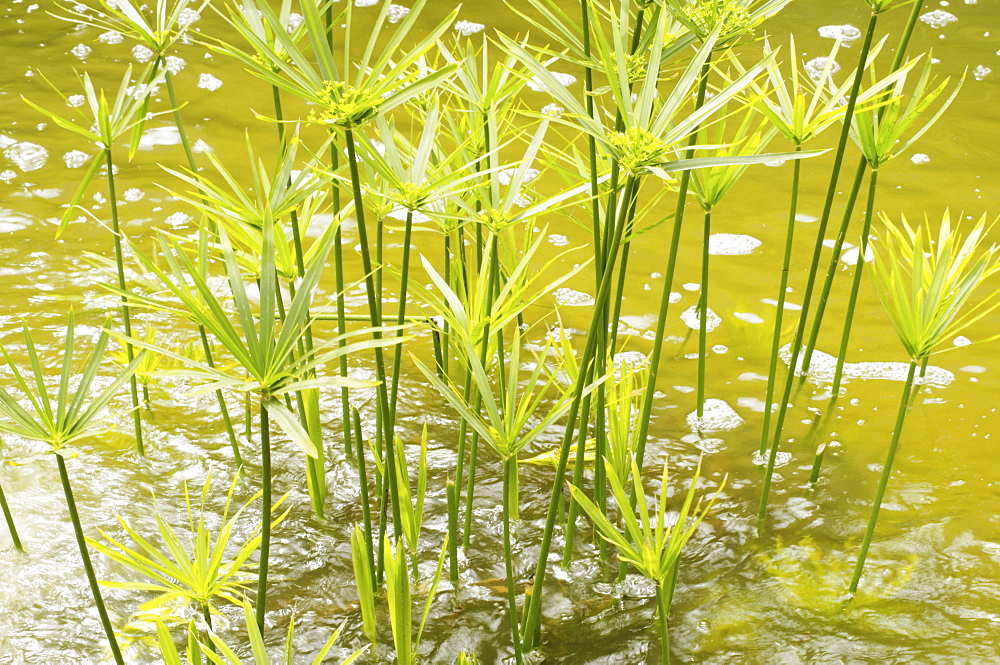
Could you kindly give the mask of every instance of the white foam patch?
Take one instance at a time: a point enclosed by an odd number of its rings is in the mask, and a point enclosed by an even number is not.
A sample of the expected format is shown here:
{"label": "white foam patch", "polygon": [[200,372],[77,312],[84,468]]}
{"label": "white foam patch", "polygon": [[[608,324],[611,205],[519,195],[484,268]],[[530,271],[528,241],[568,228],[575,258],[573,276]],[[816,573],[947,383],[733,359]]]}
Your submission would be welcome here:
{"label": "white foam patch", "polygon": [[593,305],[595,301],[593,297],[586,293],[565,287],[554,290],[553,294],[557,304],[569,306],[586,306]]}
{"label": "white foam patch", "polygon": [[[910,364],[901,362],[868,362],[845,363],[843,371],[845,378],[868,379],[876,379],[905,382]],[[809,368],[809,376],[819,381],[833,381],[836,366],[836,357],[814,348]],[[947,386],[955,380],[954,373],[939,367],[929,365],[923,378],[915,376],[915,383],[921,385]],[[779,356],[786,366],[791,362],[790,344],[786,344],[779,351]],[[801,353],[797,361],[796,374],[801,376],[803,360]]]}
{"label": "white foam patch", "polygon": [[[842,253],[840,261],[848,265],[857,265],[860,249],[861,248],[855,247],[848,249]],[[865,262],[871,262],[873,259],[873,253],[870,246],[866,248],[865,255]]]}
{"label": "white foam patch", "polygon": [[754,324],[760,324],[764,322],[764,319],[755,313],[735,312],[732,314],[736,318],[747,323]]}
{"label": "white foam patch", "polygon": [[861,30],[854,26],[846,24],[844,25],[829,25],[820,27],[818,30],[820,37],[833,39],[845,42],[854,42],[862,36]]}
{"label": "white foam patch", "polygon": [[942,28],[958,20],[956,16],[943,10],[938,9],[924,14],[920,16],[920,20],[931,27],[937,29]]}
{"label": "white foam patch", "polygon": [[637,351],[626,351],[615,354],[612,359],[613,367],[619,368],[625,365],[634,368],[641,368],[649,365],[649,359],[644,353]]}
{"label": "white foam patch", "polygon": [[795,221],[803,223],[812,223],[818,220],[819,218],[815,216],[803,213],[797,213],[795,216]]}
{"label": "white foam patch", "polygon": [[[551,72],[552,75],[559,84],[565,87],[568,87],[577,81],[576,77],[572,75],[563,73]],[[527,86],[532,90],[538,92],[544,92],[548,91],[547,86],[536,76],[528,81]]]}
{"label": "white foam patch", "polygon": [[[791,461],[792,457],[791,453],[776,450],[774,467],[776,468],[784,465]],[[751,460],[752,464],[759,466],[765,466],[768,462],[769,456],[766,452],[763,456],[758,450],[753,452]]]}
{"label": "white foam patch", "polygon": [[711,454],[719,452],[725,447],[725,440],[720,438],[708,437],[704,437],[697,434],[689,434],[681,437],[681,442],[692,444],[701,451],[707,454]]}
{"label": "white foam patch", "polygon": [[9,210],[0,209],[0,233],[11,233],[19,231],[31,225],[31,221],[29,218]]}
{"label": "white foam patch", "polygon": [[743,255],[750,254],[763,243],[761,241],[748,235],[720,233],[710,235],[709,242],[709,247],[708,251],[710,255]]}
{"label": "white foam patch", "polygon": [[159,145],[176,145],[180,143],[180,136],[176,127],[172,126],[166,126],[152,128],[145,130],[140,138],[138,149],[143,150],[150,150]]}
{"label": "white foam patch", "polygon": [[[693,306],[681,313],[680,318],[687,326],[695,330],[700,330],[700,318],[697,306]],[[710,332],[714,330],[721,324],[722,319],[709,308],[706,311],[706,331]]]}
{"label": "white foam patch", "polygon": [[697,410],[693,411],[686,416],[686,423],[691,430],[700,432],[711,431],[726,431],[733,430],[746,422],[725,400],[711,398],[704,401],[702,418],[698,417]]}
{"label": "white foam patch", "polygon": [[818,81],[822,76],[829,62],[829,75],[837,73],[840,69],[840,65],[835,61],[830,62],[829,58],[820,56],[805,63],[804,68],[807,74],[814,80]]}

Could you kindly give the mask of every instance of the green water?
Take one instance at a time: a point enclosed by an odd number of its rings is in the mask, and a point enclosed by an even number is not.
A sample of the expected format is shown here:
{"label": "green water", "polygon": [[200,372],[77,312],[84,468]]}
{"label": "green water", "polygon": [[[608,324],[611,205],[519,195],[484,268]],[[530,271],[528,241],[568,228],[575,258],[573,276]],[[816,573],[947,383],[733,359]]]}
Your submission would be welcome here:
{"label": "green water", "polygon": [[[755,517],[762,471],[750,459],[759,442],[773,307],[784,232],[791,166],[752,168],[714,215],[714,232],[752,235],[763,244],[748,256],[713,256],[710,306],[723,320],[710,338],[708,397],[728,401],[746,422],[706,443],[705,489],[730,477],[722,498],[687,549],[671,619],[676,661],[711,663],[1000,663],[1000,468],[994,463],[998,375],[994,344],[959,348],[931,360],[954,379],[924,389],[909,417],[866,572],[864,593],[844,613],[836,610],[847,585],[893,424],[902,383],[884,378],[849,379],[832,434],[823,480],[812,490],[807,483],[814,443],[801,441],[829,386],[808,384],[795,401],[782,450],[792,455],[773,488],[768,528],[758,535]],[[27,172],[0,158],[14,176],[0,188],[0,338],[16,355],[21,351],[20,320],[29,323],[53,368],[69,308],[94,331],[117,303],[96,284],[114,278],[85,259],[88,252],[111,257],[111,234],[94,219],[74,224],[57,240],[54,226],[84,169],[67,167],[62,156],[71,150],[96,153],[24,105],[20,95],[53,108],[62,106],[41,77],[75,93],[74,67],[111,87],[131,60],[132,43],[103,44],[94,28],[79,28],[46,15],[47,4],[7,0],[0,9],[0,135],[46,149],[45,165]],[[997,83],[1000,79],[1000,13],[994,0],[925,6],[953,13],[959,20],[938,30],[919,22],[909,52],[933,51],[939,76],[969,76],[947,115],[919,143],[881,170],[877,208],[893,216],[1000,213]],[[104,643],[61,496],[54,462],[45,457],[29,464],[1,467],[0,478],[19,522],[27,554],[14,551],[4,528],[0,538],[0,663],[98,663]],[[301,460],[288,442],[279,442],[274,487],[290,494],[291,517],[274,533],[270,622],[276,648],[291,616],[296,617],[296,645],[303,662],[345,618],[349,620],[337,654],[345,655],[364,642],[350,565],[349,529],[360,517],[356,470],[342,458],[335,395],[324,401],[329,426],[328,523],[312,519]],[[80,446],[80,457],[69,462],[84,525],[117,533],[116,513],[143,533],[155,529],[150,490],[167,516],[180,516],[182,480],[200,486],[208,469],[223,479],[232,469],[231,454],[210,396],[192,397],[168,383],[154,389],[145,462],[135,459],[125,401],[118,403],[116,431]],[[617,586],[588,544],[569,570],[550,567],[541,661],[557,663],[637,663],[658,657],[651,587],[636,576]],[[482,456],[474,549],[467,553],[458,597],[445,587],[430,616],[423,650],[428,662],[451,662],[462,648],[477,651],[486,664],[510,658],[503,595],[488,582],[503,577],[499,505],[500,465]],[[226,59],[192,43],[177,51],[188,63],[176,78],[190,132],[233,167],[245,161],[244,132],[248,127],[257,145],[273,145],[274,127],[255,120],[249,109],[270,114],[270,91]],[[122,207],[125,233],[143,242],[156,227],[193,232],[189,212],[156,184],[170,182],[157,165],[184,163],[167,117],[152,120],[145,148],[128,164],[120,154],[119,189],[127,201]],[[679,478],[691,474],[700,452],[684,418],[695,406],[696,340],[670,342],[662,369],[647,465],[652,469],[668,454]],[[423,423],[431,428],[429,495],[424,547],[431,562],[446,528],[443,482],[454,466],[455,416],[408,366],[398,413],[407,444],[416,442]],[[623,314],[635,331],[626,348],[646,352],[659,296],[668,231],[664,225],[634,242]],[[776,45],[794,29],[802,61],[826,54],[831,42],[816,35],[822,25],[867,23],[862,2],[797,0],[766,28]],[[516,530],[515,575],[523,583],[532,573],[552,475],[544,469],[525,468],[521,480],[523,521]],[[850,362],[905,362],[905,355],[866,280],[854,329]],[[688,331],[677,315],[698,301],[700,225],[688,223],[677,274],[669,333],[679,339]],[[467,3],[460,16],[512,34],[521,30],[514,14],[494,0]],[[830,158],[806,162],[800,212],[819,216]],[[800,223],[790,303],[798,301],[816,223]],[[129,591],[106,590],[114,620],[121,626],[146,598]],[[580,227],[556,217],[547,233],[566,235],[570,248],[588,242]],[[590,308],[562,307],[564,326],[583,330],[590,322]],[[828,321],[840,322],[848,286],[846,270],[837,283]],[[96,218],[107,220],[108,207],[96,182],[85,202]],[[1,454],[14,462],[37,450],[9,436]],[[1000,316],[992,316],[965,334],[974,341],[996,334]],[[841,331],[833,324],[820,335],[819,350],[833,352]],[[898,33],[906,9],[887,14],[880,28]],[[129,651],[136,662],[156,662],[140,640]],[[371,417],[375,394],[358,391],[355,402]],[[203,73],[223,82],[215,92],[197,86]],[[416,250],[438,255],[438,243],[419,237]],[[98,559],[103,578],[130,575]],[[361,276],[360,259],[349,250],[347,273]],[[207,33],[222,28],[208,13],[197,26]],[[361,291],[350,294],[352,313],[365,313]],[[588,271],[570,286],[593,294]],[[452,6],[434,2],[427,26]],[[245,501],[257,487],[245,480],[236,494]],[[258,477],[253,447],[247,448],[251,479]],[[856,45],[839,56],[846,69],[856,56]],[[857,159],[852,151],[841,184],[842,191]],[[82,59],[70,51],[80,43],[93,50]],[[527,98],[540,108],[549,98],[539,92]],[[389,248],[398,253],[401,234],[389,235]],[[976,66],[998,69],[976,80]],[[910,161],[917,152],[931,158],[926,164]],[[359,374],[373,370],[356,360]],[[358,242],[348,230],[345,247]]]}

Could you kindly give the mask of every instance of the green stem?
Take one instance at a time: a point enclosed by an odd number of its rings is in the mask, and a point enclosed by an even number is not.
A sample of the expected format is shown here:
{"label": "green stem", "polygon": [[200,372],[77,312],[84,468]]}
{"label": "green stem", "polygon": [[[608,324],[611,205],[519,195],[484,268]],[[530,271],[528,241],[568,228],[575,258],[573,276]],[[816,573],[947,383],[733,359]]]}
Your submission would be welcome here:
{"label": "green stem", "polygon": [[256,621],[261,634],[264,635],[265,625],[267,582],[271,533],[272,491],[270,437],[269,424],[269,414],[263,397],[260,404],[261,454],[262,495],[261,504],[262,524],[260,548],[256,616]]}
{"label": "green stem", "polygon": [[[396,326],[402,326],[405,322],[406,307],[409,267],[411,252],[413,210],[408,210],[406,218],[403,245],[403,256],[398,311],[396,321]],[[402,355],[402,344],[397,344],[394,349],[392,365],[392,392],[390,401],[391,417],[390,429],[394,430],[399,389],[399,380]],[[395,334],[400,338],[403,334],[402,328]]]}
{"label": "green stem", "polygon": [[656,595],[657,607],[656,609],[657,621],[661,643],[661,662],[665,665],[669,665],[671,659],[670,652],[669,625],[670,597],[671,593],[663,582],[656,585]]}
{"label": "green stem", "polygon": [[[114,165],[110,148],[106,148],[104,152],[108,174],[107,174],[117,274],[118,287],[122,293],[121,298],[121,309],[123,317],[126,340],[125,345],[127,360],[130,364],[134,358],[134,348],[129,340],[133,338],[130,315],[130,309],[128,305],[127,287],[125,279],[122,240],[119,221],[114,174]],[[143,441],[143,436],[137,384],[137,380],[134,373],[129,378],[137,451],[140,456],[145,456]]]}
{"label": "green stem", "polygon": [[213,630],[212,623],[210,606],[206,603],[201,605],[202,615],[205,621],[206,626],[205,639],[205,643],[214,654],[218,652],[214,643],[211,639],[211,634]]}
{"label": "green stem", "polygon": [[371,583],[373,589],[378,589],[376,583],[372,523],[365,454],[361,424],[360,412],[354,407],[353,412],[353,421],[354,439],[357,445],[356,451],[359,477],[360,494],[364,534],[366,545],[366,552],[368,559],[368,569],[372,575]]}
{"label": "green stem", "polygon": [[522,649],[517,608],[516,593],[514,585],[512,559],[512,546],[510,530],[511,512],[511,502],[510,491],[516,472],[517,458],[514,457],[504,460],[503,495],[504,560],[511,630],[515,654],[515,660],[518,665],[522,664]]}
{"label": "green stem", "polygon": [[[346,320],[345,282],[344,271],[342,231],[338,222],[334,237],[335,288],[337,293],[336,308],[337,329],[340,339],[338,346],[343,347],[348,343],[344,337],[347,331]],[[341,392],[341,414],[343,426],[345,450],[348,458],[352,455],[352,447],[351,410],[348,387],[342,387]],[[339,170],[340,154],[334,136],[331,136],[330,159],[332,173]],[[335,216],[341,211],[340,196],[340,189],[336,179],[331,179],[333,206],[333,212]],[[339,375],[343,378],[348,377],[348,361],[347,354],[341,353],[338,362]]]}
{"label": "green stem", "polygon": [[[544,529],[533,584],[533,592],[527,596],[522,635],[526,649],[533,649],[538,643],[542,600],[547,563],[564,483],[569,454],[575,433],[574,426],[578,417],[585,388],[592,374],[593,363],[597,353],[597,335],[589,335],[582,355],[579,375],[576,381],[574,397],[567,416],[567,426],[561,445]],[[605,306],[610,295],[613,269],[618,253],[612,253],[597,292],[592,323],[592,329],[601,321],[600,313]],[[625,224],[618,223],[615,229],[610,246],[619,247]],[[630,192],[638,186],[638,176],[629,176],[625,191]]]}
{"label": "green stem", "polygon": [[18,551],[23,552],[24,550],[20,539],[2,486],[0,486],[0,503],[8,529],[15,547]]}
{"label": "green stem", "polygon": [[88,550],[82,526],[76,506],[63,456],[57,452],[54,452],[57,462],[61,481],[79,549],[82,557],[86,574],[102,624],[109,642],[113,657],[117,665],[124,665],[124,661],[102,596]]}
{"label": "green stem", "polygon": [[169,101],[173,111],[175,122],[178,132],[181,144],[190,169],[195,175],[197,172],[197,168],[192,148],[187,135],[180,111],[180,106],[177,101],[173,85],[172,76],[168,70],[165,74],[165,82],[168,94]]}
{"label": "green stem", "polygon": [[[762,456],[767,449],[771,414],[774,395],[783,319],[793,246],[793,240],[796,220],[801,168],[801,160],[795,158],[793,165],[792,192],[780,282],[777,300],[777,308],[772,339],[761,441],[759,451]],[[801,144],[796,144],[796,153],[802,150]]]}
{"label": "green stem", "polygon": [[449,541],[448,539],[449,553],[449,578],[454,589],[457,593],[459,582],[458,555],[458,542],[459,538],[458,527],[458,497],[457,486],[453,480],[448,479],[446,483]]}
{"label": "green stem", "polygon": [[[364,212],[360,179],[357,166],[356,151],[353,129],[348,128],[345,133],[359,238],[360,242],[367,297],[372,323],[375,328],[371,333],[376,341],[382,340],[382,332],[378,328],[382,325],[380,305],[378,301]],[[374,350],[376,367],[376,377],[379,383],[377,389],[378,404],[382,417],[380,430],[384,441],[384,468],[389,469],[394,459],[394,443],[391,431],[386,431],[390,413],[383,348],[377,345]],[[401,525],[400,510],[398,503],[398,493],[394,473],[386,473],[388,495],[391,504],[393,525]],[[384,545],[381,540],[379,546],[380,552]]]}
{"label": "green stem", "polygon": [[705,381],[707,361],[707,321],[709,290],[709,247],[711,231],[711,208],[704,211],[701,284],[701,296],[699,300],[699,348],[696,415],[699,421],[703,418],[705,397]]}
{"label": "green stem", "polygon": [[[791,358],[772,439],[765,481],[758,512],[760,520],[765,516],[774,462],[781,436],[790,396],[795,379],[796,369],[807,322],[826,230],[829,222],[852,120],[878,18],[878,13],[873,13],[870,18],[848,101],[823,210],[817,233],[799,320],[791,347]],[[808,367],[804,365],[802,370],[806,371]]]}
{"label": "green stem", "polygon": [[917,360],[911,360],[894,430],[892,437],[870,517],[863,540],[860,554],[854,572],[850,586],[849,591],[852,596],[856,593],[877,522],[879,513],[891,472],[892,466],[897,449],[906,414],[909,407],[910,394],[914,384],[914,377],[917,366]]}
{"label": "green stem", "polygon": [[[578,438],[574,461],[572,481],[573,486],[582,487],[585,463],[586,444],[589,432],[592,394],[587,394],[584,398],[581,407],[581,422],[578,429]],[[579,509],[576,501],[570,501],[565,518],[565,543],[562,561],[563,568],[568,568],[572,560],[576,529],[576,523]]]}
{"label": "green stem", "polygon": [[[850,296],[848,302],[840,346],[837,357],[833,381],[831,388],[831,399],[826,411],[832,416],[839,398],[852,327],[859,294],[861,281],[866,261],[865,257],[868,249],[870,228],[874,211],[874,205],[877,183],[878,169],[873,169],[870,175],[867,202],[859,249],[858,259],[855,267]],[[825,447],[821,447],[815,457],[809,483],[817,483],[822,464]]]}

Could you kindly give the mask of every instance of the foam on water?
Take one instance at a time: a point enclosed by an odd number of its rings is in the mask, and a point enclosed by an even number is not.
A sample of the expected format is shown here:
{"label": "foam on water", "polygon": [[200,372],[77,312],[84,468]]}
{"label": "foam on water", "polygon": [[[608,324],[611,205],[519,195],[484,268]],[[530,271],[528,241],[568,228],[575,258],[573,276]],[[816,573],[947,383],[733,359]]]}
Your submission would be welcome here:
{"label": "foam on water", "polygon": [[735,312],[732,315],[736,318],[747,323],[754,324],[759,324],[764,322],[764,319],[755,313]]}
{"label": "foam on water", "polygon": [[929,163],[931,160],[929,156],[925,154],[921,153],[915,153],[911,158],[911,162],[918,165]]}
{"label": "foam on water", "polygon": [[846,24],[844,25],[829,25],[820,27],[818,30],[820,37],[834,39],[844,42],[854,42],[862,36],[861,30],[854,26]]}
{"label": "foam on water", "polygon": [[79,168],[90,159],[90,155],[78,150],[74,150],[67,152],[63,155],[63,159],[68,169],[69,168]]}
{"label": "foam on water", "polygon": [[138,146],[138,150],[150,150],[159,145],[176,145],[180,143],[180,136],[176,126],[164,126],[146,129],[140,138]]}
{"label": "foam on water", "polygon": [[484,30],[485,26],[484,24],[477,23],[465,20],[458,20],[454,25],[454,30],[462,36],[470,36]]}
{"label": "foam on water", "polygon": [[[792,453],[781,451],[777,451],[775,455],[775,462],[774,467],[776,468],[784,465],[791,461],[792,457]],[[757,450],[753,452],[751,459],[752,464],[759,466],[763,466],[767,464],[769,458],[768,453],[762,454]]]}
{"label": "foam on water", "polygon": [[[551,72],[552,75],[560,85],[567,87],[578,81],[575,76],[568,74],[555,72]],[[535,76],[528,81],[527,86],[532,90],[538,92],[544,92],[548,91],[547,86]]]}
{"label": "foam on water", "polygon": [[[700,318],[697,306],[692,306],[686,310],[680,315],[680,319],[689,327],[695,330],[700,330]],[[710,332],[714,330],[721,324],[722,319],[709,308],[706,311],[706,331]]]}
{"label": "foam on water", "polygon": [[978,65],[973,72],[974,77],[977,81],[981,81],[987,77],[988,75],[992,73],[992,69],[983,65]]}
{"label": "foam on water", "polygon": [[619,368],[625,365],[635,368],[639,368],[647,366],[649,362],[648,358],[644,353],[637,351],[626,351],[617,353],[613,356],[612,361],[614,367]]}
{"label": "foam on water", "polygon": [[[817,81],[821,78],[829,60],[827,57],[821,56],[812,59],[806,63],[804,67],[806,72],[812,79]],[[830,65],[830,75],[837,73],[840,69],[840,64],[835,61]]]}
{"label": "foam on water", "polygon": [[686,416],[686,423],[691,430],[700,432],[711,431],[726,431],[733,430],[746,422],[725,400],[715,398],[705,399],[702,418],[698,418],[697,410],[693,411]]}
{"label": "foam on water", "polygon": [[[847,265],[856,265],[857,263],[860,252],[860,248],[856,247],[851,247],[842,253],[840,260]],[[865,262],[871,262],[873,259],[873,252],[870,246],[865,250]]]}
{"label": "foam on water", "polygon": [[209,91],[214,91],[218,89],[223,85],[223,81],[209,73],[200,73],[198,80],[197,87],[205,89]]}
{"label": "foam on water", "polygon": [[937,29],[942,28],[949,24],[958,20],[958,18],[952,14],[940,9],[938,9],[924,14],[920,16],[920,20],[931,27]]}
{"label": "foam on water", "polygon": [[387,20],[391,23],[397,23],[403,20],[410,12],[410,8],[392,3],[387,10]]}
{"label": "foam on water", "polygon": [[[902,382],[906,380],[909,367],[908,363],[887,361],[879,362],[845,362],[843,370],[844,378],[869,379],[879,379]],[[814,348],[809,369],[809,376],[818,381],[833,381],[836,366],[836,357]],[[936,366],[928,365],[924,378],[916,377],[916,384],[947,386],[955,380],[954,373]],[[791,356],[789,343],[779,349],[779,356],[786,366],[790,364]],[[796,374],[802,375],[802,353],[797,360]]]}
{"label": "foam on water", "polygon": [[133,47],[132,52],[133,57],[139,62],[143,63],[147,62],[153,58],[155,54],[152,50],[145,46],[140,44]]}
{"label": "foam on water", "polygon": [[708,251],[710,255],[745,255],[750,254],[758,247],[762,245],[761,241],[748,235],[720,233],[710,235],[709,242],[709,249]]}
{"label": "foam on water", "polygon": [[556,289],[553,293],[557,304],[568,306],[589,306],[594,304],[594,298],[589,294],[566,287]]}
{"label": "foam on water", "polygon": [[19,231],[31,225],[31,219],[10,210],[0,209],[0,233],[5,234]]}
{"label": "foam on water", "polygon": [[4,156],[22,171],[27,172],[38,170],[44,166],[48,157],[48,151],[41,146],[30,142],[21,142],[10,146],[4,150]]}

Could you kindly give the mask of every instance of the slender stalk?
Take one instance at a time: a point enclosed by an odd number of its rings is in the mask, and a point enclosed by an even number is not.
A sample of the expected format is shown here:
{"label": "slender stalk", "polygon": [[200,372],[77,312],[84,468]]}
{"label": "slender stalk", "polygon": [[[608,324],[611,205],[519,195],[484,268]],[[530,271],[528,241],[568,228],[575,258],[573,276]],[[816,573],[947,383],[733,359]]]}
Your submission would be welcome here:
{"label": "slender stalk", "polygon": [[[337,293],[336,303],[337,329],[341,339],[337,344],[342,347],[347,343],[343,336],[347,333],[346,320],[345,281],[344,272],[342,232],[339,223],[335,231],[334,244],[335,285]],[[344,387],[341,390],[341,413],[345,442],[345,449],[348,459],[352,454],[352,444],[351,411],[348,387]],[[331,135],[330,160],[332,173],[339,170],[340,154],[333,135]],[[340,196],[340,189],[336,179],[331,179],[333,206],[333,214],[337,215],[341,211]],[[339,375],[343,378],[348,377],[348,361],[347,354],[340,354],[338,365]]]}
{"label": "slender stalk", "polygon": [[186,132],[185,127],[180,111],[181,107],[178,103],[173,84],[172,74],[166,69],[165,78],[165,82],[171,107],[173,108],[175,123],[183,150],[187,159],[189,167],[193,173],[197,173],[197,168],[192,148]]}
{"label": "slender stalk", "polygon": [[[759,451],[762,456],[766,452],[767,446],[777,370],[785,302],[787,295],[787,288],[792,254],[801,168],[801,160],[794,159],[793,166],[792,191],[781,276],[777,300],[777,309],[772,339],[761,441]],[[796,153],[802,150],[801,144],[796,144]]]}
{"label": "slender stalk", "polygon": [[214,643],[211,639],[210,636],[213,630],[210,607],[207,603],[201,605],[202,616],[205,622],[206,627],[205,636],[205,642],[213,653],[217,653],[217,649]]}
{"label": "slender stalk", "polygon": [[705,397],[705,381],[707,361],[707,321],[709,290],[709,247],[711,231],[711,208],[704,210],[701,284],[701,296],[699,300],[699,348],[696,415],[699,421],[703,418]]}
{"label": "slender stalk", "polygon": [[[369,309],[374,328],[372,335],[375,340],[382,340],[382,333],[378,328],[382,325],[380,305],[378,301],[364,212],[360,180],[356,157],[356,150],[353,129],[349,128],[345,131],[358,231],[359,236]],[[384,436],[384,468],[389,469],[394,459],[394,442],[391,432],[386,432],[390,410],[383,350],[380,345],[374,348],[376,369],[376,377],[379,382],[377,389],[378,406],[382,416],[380,431]],[[397,487],[394,473],[386,473],[387,490],[392,509],[393,526],[401,524]],[[385,544],[380,540],[380,554]]]}
{"label": "slender stalk", "polygon": [[[839,398],[847,352],[865,263],[865,257],[868,249],[870,228],[874,211],[874,205],[877,183],[878,169],[872,169],[870,176],[866,209],[859,250],[858,258],[855,268],[850,297],[849,297],[840,346],[837,356],[836,365],[831,391],[831,398],[826,411],[832,416]],[[818,449],[814,461],[809,483],[817,482],[822,464],[825,447]]]}
{"label": "slender stalk", "polygon": [[20,539],[2,486],[0,486],[0,503],[8,529],[15,547],[18,551],[23,552],[24,550]]}
{"label": "slender stalk", "polygon": [[[129,340],[133,337],[128,302],[128,297],[124,292],[128,290],[125,279],[122,240],[122,235],[120,229],[114,174],[114,165],[111,151],[108,147],[105,151],[112,226],[114,241],[118,288],[122,291],[121,300],[121,308],[126,339],[125,344],[126,353],[128,364],[134,360],[134,348]],[[137,380],[133,372],[129,379],[133,414],[133,422],[135,431],[137,451],[140,456],[145,456],[141,418],[138,395]]]}
{"label": "slender stalk", "polygon": [[457,593],[459,581],[458,558],[458,542],[459,538],[458,527],[458,495],[456,483],[451,479],[447,479],[446,485],[448,520],[448,528],[449,538],[448,542],[449,550],[449,578],[454,589]]}
{"label": "slender stalk", "polygon": [[856,593],[877,522],[880,509],[891,473],[891,469],[897,449],[906,414],[909,407],[910,394],[914,384],[914,378],[918,363],[916,359],[911,359],[904,389],[902,396],[895,426],[872,510],[863,540],[860,554],[854,572],[850,586],[849,591],[852,596]]}
{"label": "slender stalk", "polygon": [[[588,335],[581,361],[580,372],[576,382],[574,398],[568,413],[566,430],[560,448],[549,506],[533,583],[533,592],[527,595],[522,634],[525,649],[531,649],[538,645],[542,598],[548,557],[551,547],[556,518],[558,514],[570,449],[575,435],[574,425],[580,414],[580,406],[585,388],[592,374],[592,367],[597,353],[597,335]],[[600,313],[607,301],[611,290],[612,274],[617,255],[613,252],[596,294],[592,327],[600,322]],[[617,224],[612,239],[612,246],[619,246],[623,233],[623,224]],[[632,175],[626,184],[626,190],[630,194],[638,185],[638,177]]]}
{"label": "slender stalk", "polygon": [[[574,458],[574,464],[572,480],[573,486],[582,487],[585,463],[586,445],[589,432],[592,394],[587,394],[584,398],[581,407],[581,422],[578,429],[578,440]],[[579,508],[574,508],[577,502],[571,501],[565,517],[565,543],[562,561],[563,567],[568,568],[572,560],[576,529],[576,521]]]}
{"label": "slender stalk", "polygon": [[260,405],[261,453],[262,496],[261,510],[262,514],[262,525],[260,551],[256,615],[256,621],[262,635],[264,634],[265,624],[267,583],[271,530],[272,489],[269,414],[262,397]]}
{"label": "slender stalk", "polygon": [[522,665],[522,647],[519,629],[516,595],[514,585],[512,559],[512,546],[510,530],[511,510],[511,500],[510,491],[516,472],[517,458],[514,457],[504,460],[503,495],[504,560],[510,620],[512,637],[517,665]]}
{"label": "slender stalk", "polygon": [[[872,13],[867,28],[848,102],[823,210],[817,231],[816,240],[805,289],[800,317],[791,347],[791,355],[789,367],[772,439],[765,480],[758,512],[760,520],[765,515],[775,459],[782,432],[800,353],[813,293],[826,230],[829,222],[852,120],[875,30],[879,14]],[[808,366],[803,366],[803,371],[807,370]]]}
{"label": "slender stalk", "polygon": [[[681,176],[670,244],[659,311],[650,360],[648,381],[639,418],[639,429],[637,433],[636,462],[640,469],[643,463],[652,408],[653,397],[655,393],[660,361],[664,344],[665,331],[670,301],[671,288],[674,276],[687,195],[689,188],[691,175],[690,171],[683,171]],[[702,70],[695,105],[696,110],[704,105],[707,90],[708,78],[712,68],[710,59],[705,62]],[[696,128],[689,139],[689,147],[697,144],[698,129]],[[693,158],[695,152],[689,148],[685,153],[685,159]]]}
{"label": "slender stalk", "polygon": [[[373,537],[370,502],[364,445],[361,427],[361,419],[359,411],[354,407],[352,422],[353,420],[354,439],[357,445],[357,458],[363,525],[369,571],[375,570]],[[372,571],[371,585],[373,589],[377,589],[375,575]]]}
{"label": "slender stalk", "polygon": [[79,549],[82,557],[86,574],[98,611],[103,626],[115,661],[117,665],[124,665],[124,661],[102,596],[88,550],[82,526],[76,506],[63,456],[55,452],[61,481]]}
{"label": "slender stalk", "polygon": [[669,665],[671,658],[669,634],[669,621],[670,597],[673,591],[667,589],[664,583],[656,584],[656,596],[657,606],[656,610],[657,622],[661,643],[661,662],[665,665]]}
{"label": "slender stalk", "polygon": [[[396,326],[402,326],[405,322],[407,293],[411,247],[413,216],[413,210],[408,210],[406,218],[403,245],[404,245],[398,311],[396,321]],[[390,400],[390,413],[391,419],[390,430],[394,430],[399,389],[399,380],[402,355],[402,344],[397,344],[394,349],[392,365],[392,392]],[[401,337],[403,333],[401,328],[396,334]]]}

